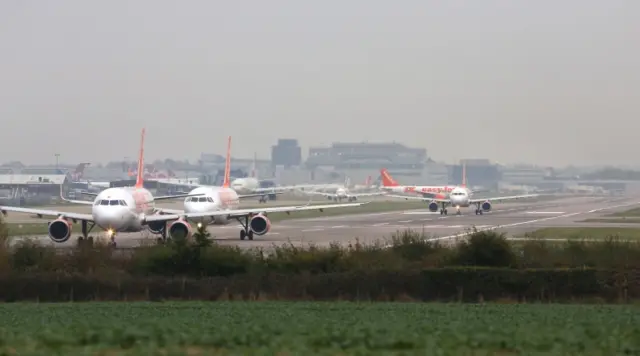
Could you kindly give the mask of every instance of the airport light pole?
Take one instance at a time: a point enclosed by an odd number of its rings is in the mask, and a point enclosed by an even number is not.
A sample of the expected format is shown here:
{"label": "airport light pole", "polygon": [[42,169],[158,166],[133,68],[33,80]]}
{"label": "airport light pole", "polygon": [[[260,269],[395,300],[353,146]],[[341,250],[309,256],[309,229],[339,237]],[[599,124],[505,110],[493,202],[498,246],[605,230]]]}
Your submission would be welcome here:
{"label": "airport light pole", "polygon": [[55,165],[56,171],[58,170],[59,166],[59,158],[60,154],[58,153],[56,153],[54,154],[56,162]]}

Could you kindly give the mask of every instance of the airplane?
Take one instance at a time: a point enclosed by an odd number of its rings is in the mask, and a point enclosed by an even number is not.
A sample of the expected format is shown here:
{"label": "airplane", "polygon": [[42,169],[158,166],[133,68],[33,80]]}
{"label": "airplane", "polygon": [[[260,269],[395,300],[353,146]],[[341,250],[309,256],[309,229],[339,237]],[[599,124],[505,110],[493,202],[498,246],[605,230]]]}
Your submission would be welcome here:
{"label": "airplane", "polygon": [[365,197],[377,196],[386,195],[388,192],[370,192],[360,193],[350,192],[347,187],[348,183],[344,185],[346,186],[338,187],[334,193],[330,193],[317,191],[303,191],[304,194],[311,195],[321,195],[327,197],[327,199],[335,201],[342,201],[343,198],[350,202],[356,201],[358,198]]}
{"label": "airplane", "polygon": [[[238,194],[255,194],[260,197],[259,200],[260,203],[266,203],[269,194],[277,194],[277,192],[281,193],[285,191],[298,190],[306,188],[314,189],[323,187],[327,185],[301,185],[279,186],[264,188],[260,187],[260,181],[257,176],[256,169],[256,164],[257,158],[255,154],[251,172],[249,177],[237,178],[232,181],[230,185]],[[255,193],[262,193],[261,195]]]}
{"label": "airplane", "polygon": [[396,181],[392,177],[386,168],[382,168],[380,172],[382,179],[382,185],[380,188],[385,191],[396,193],[411,193],[420,194],[426,197],[431,197],[435,195],[440,195],[444,193],[451,193],[455,187],[447,185],[443,186],[407,186],[401,185]]}
{"label": "airplane", "polygon": [[441,205],[440,215],[448,215],[447,204],[456,208],[456,216],[461,214],[460,208],[465,207],[476,206],[475,215],[483,215],[483,213],[491,211],[492,207],[491,201],[500,201],[527,198],[536,197],[540,194],[529,194],[488,198],[473,198],[474,191],[466,187],[466,169],[463,164],[463,176],[462,185],[454,187],[447,195],[438,194],[437,196],[425,197],[389,195],[389,197],[402,198],[407,200],[412,199],[426,201],[430,201],[428,207],[431,212],[436,212]]}
{"label": "airplane", "polygon": [[[254,235],[263,236],[271,229],[271,221],[266,217],[268,213],[283,212],[288,214],[292,212],[314,210],[324,211],[324,209],[354,207],[360,206],[367,203],[354,203],[319,205],[310,205],[261,208],[238,209],[239,199],[260,194],[239,195],[230,185],[231,136],[229,137],[225,165],[224,178],[222,186],[206,186],[198,187],[189,192],[190,197],[185,198],[183,211],[163,209],[162,214],[169,214],[177,220],[168,225],[168,236],[190,236],[192,231],[191,223],[196,223],[198,227],[211,224],[225,224],[232,219],[237,221],[241,224],[240,240],[248,239],[253,241]],[[160,233],[162,225],[150,225],[150,228],[157,229],[155,233]],[[195,197],[201,193],[202,196]]]}
{"label": "airplane", "polygon": [[92,243],[94,238],[87,236],[96,225],[106,231],[110,240],[109,245],[116,247],[115,236],[117,232],[139,232],[144,230],[149,226],[166,223],[175,217],[159,214],[160,210],[155,208],[155,201],[189,197],[194,194],[184,194],[154,197],[151,192],[143,187],[144,147],[145,129],[142,129],[140,150],[139,154],[137,179],[134,187],[108,188],[98,193],[83,192],[83,194],[95,197],[93,201],[70,200],[63,197],[63,186],[61,185],[60,195],[63,200],[77,204],[91,205],[91,214],[5,206],[0,206],[0,210],[3,215],[7,215],[7,212],[21,212],[35,215],[39,218],[48,217],[56,217],[48,226],[48,233],[51,240],[56,243],[65,243],[71,236],[73,223],[81,222],[82,230],[82,236],[77,239],[80,244],[85,241]]}

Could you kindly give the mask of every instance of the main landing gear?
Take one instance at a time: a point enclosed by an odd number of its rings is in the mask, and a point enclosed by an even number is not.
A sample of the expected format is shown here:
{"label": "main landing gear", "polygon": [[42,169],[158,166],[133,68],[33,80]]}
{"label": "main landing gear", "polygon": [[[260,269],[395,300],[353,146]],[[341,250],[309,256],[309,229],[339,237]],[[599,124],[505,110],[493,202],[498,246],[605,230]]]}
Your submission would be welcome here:
{"label": "main landing gear", "polygon": [[243,229],[240,232],[240,239],[244,241],[246,237],[250,240],[253,240],[254,233],[253,232],[250,228],[249,224],[250,222],[250,217],[248,214],[247,216],[235,218],[241,224]]}
{"label": "main landing gear", "polygon": [[82,230],[82,236],[78,236],[77,242],[78,246],[89,245],[89,246],[93,245],[94,240],[92,236],[88,236],[88,235],[96,225],[95,222],[90,222],[82,220],[81,224]]}
{"label": "main landing gear", "polygon": [[478,215],[483,215],[483,211],[480,206],[482,204],[478,203],[477,202],[477,207],[475,211],[475,214]]}
{"label": "main landing gear", "polygon": [[[88,235],[93,229],[96,225],[95,222],[82,221],[81,224],[82,232],[82,236],[79,236],[77,242],[78,246],[92,246],[94,242],[94,237]],[[108,246],[116,248],[115,236],[115,232],[109,232],[109,241]]]}
{"label": "main landing gear", "polygon": [[442,203],[442,207],[440,211],[440,214],[443,215],[447,215],[448,213],[447,209],[446,208],[446,204],[444,203]]}
{"label": "main landing gear", "polygon": [[157,244],[164,244],[168,241],[167,232],[168,225],[167,222],[164,222],[164,225],[161,231],[161,236],[157,238]]}

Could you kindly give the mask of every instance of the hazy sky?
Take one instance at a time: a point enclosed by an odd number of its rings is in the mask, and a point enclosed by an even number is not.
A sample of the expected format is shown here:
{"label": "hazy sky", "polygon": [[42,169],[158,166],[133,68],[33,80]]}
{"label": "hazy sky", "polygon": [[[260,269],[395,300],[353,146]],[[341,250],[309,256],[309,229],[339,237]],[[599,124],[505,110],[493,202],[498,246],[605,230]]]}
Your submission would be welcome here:
{"label": "hazy sky", "polygon": [[421,0],[225,1],[166,1],[162,0],[54,1],[7,0],[0,2],[0,162],[15,159],[30,163],[54,162],[53,152],[60,153],[62,162],[103,162],[136,156],[140,127],[147,127],[146,160],[167,157],[197,159],[202,151],[223,153],[227,134],[234,137],[234,156],[270,156],[270,146],[280,137],[299,138],[305,157],[309,146],[341,141],[398,141],[425,148],[434,159],[489,158],[502,163],[523,162],[558,165],[600,163],[633,164],[639,160],[640,104],[640,1],[592,0],[530,1],[498,0],[438,1]]}

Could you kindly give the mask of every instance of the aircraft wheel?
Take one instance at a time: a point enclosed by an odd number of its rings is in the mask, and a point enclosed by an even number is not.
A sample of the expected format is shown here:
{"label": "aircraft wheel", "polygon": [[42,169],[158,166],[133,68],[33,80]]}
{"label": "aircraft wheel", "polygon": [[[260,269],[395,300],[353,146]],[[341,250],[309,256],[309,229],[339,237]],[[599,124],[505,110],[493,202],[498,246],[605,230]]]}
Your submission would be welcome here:
{"label": "aircraft wheel", "polygon": [[108,246],[115,249],[117,246],[116,242],[112,240],[113,241],[110,241],[108,245],[110,245]]}
{"label": "aircraft wheel", "polygon": [[240,239],[243,240],[245,239],[246,235],[247,235],[245,230],[241,230],[240,233]]}
{"label": "aircraft wheel", "polygon": [[254,235],[253,231],[249,231],[247,235],[247,236],[249,240],[253,240],[253,235]]}
{"label": "aircraft wheel", "polygon": [[444,209],[444,215],[448,215],[448,213],[447,209]]}
{"label": "aircraft wheel", "polygon": [[479,214],[479,210],[477,208],[475,211],[476,216],[477,215]]}
{"label": "aircraft wheel", "polygon": [[162,237],[158,237],[156,240],[157,244],[160,245],[164,243],[164,239],[163,241]]}
{"label": "aircraft wheel", "polygon": [[483,215],[483,210],[479,210],[479,215]]}
{"label": "aircraft wheel", "polygon": [[92,246],[94,244],[94,240],[93,236],[88,236],[86,239],[86,243],[90,246]]}

